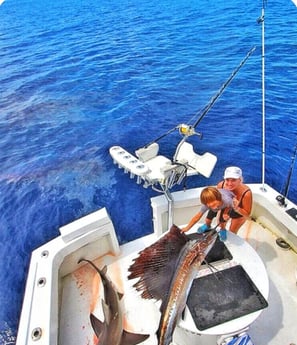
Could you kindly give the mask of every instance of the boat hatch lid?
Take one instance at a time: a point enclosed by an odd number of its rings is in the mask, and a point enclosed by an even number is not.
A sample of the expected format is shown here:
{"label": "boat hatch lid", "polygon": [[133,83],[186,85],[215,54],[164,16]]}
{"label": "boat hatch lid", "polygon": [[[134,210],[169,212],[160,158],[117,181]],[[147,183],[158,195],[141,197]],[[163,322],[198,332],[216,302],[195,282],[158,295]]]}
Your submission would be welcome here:
{"label": "boat hatch lid", "polygon": [[[232,254],[231,253],[226,246],[224,242],[222,242],[218,236],[213,246],[205,258],[205,262],[207,263],[211,263],[216,262],[223,260],[232,260],[233,258]],[[186,235],[191,239],[197,239],[202,234],[192,233],[194,234]]]}
{"label": "boat hatch lid", "polygon": [[241,265],[238,265],[204,276],[194,279],[188,298],[187,305],[197,328],[202,331],[209,328],[216,326],[267,307],[268,303]]}

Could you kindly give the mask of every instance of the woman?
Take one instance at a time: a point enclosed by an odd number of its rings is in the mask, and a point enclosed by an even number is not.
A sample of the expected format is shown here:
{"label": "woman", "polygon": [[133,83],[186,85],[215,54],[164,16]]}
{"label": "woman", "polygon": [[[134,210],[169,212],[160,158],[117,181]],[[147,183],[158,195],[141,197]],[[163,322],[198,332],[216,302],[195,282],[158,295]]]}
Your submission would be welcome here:
{"label": "woman", "polygon": [[[235,196],[233,199],[233,207],[230,211],[228,215],[229,219],[231,219],[229,230],[233,232],[233,233],[237,233],[240,228],[248,218],[251,214],[253,198],[252,193],[249,187],[243,183],[242,170],[238,167],[233,166],[225,169],[224,176],[224,180],[218,183],[217,187],[231,191]],[[205,222],[199,229],[198,231],[201,232],[208,230],[211,224],[212,220],[216,215],[216,213],[210,210],[207,215]]]}

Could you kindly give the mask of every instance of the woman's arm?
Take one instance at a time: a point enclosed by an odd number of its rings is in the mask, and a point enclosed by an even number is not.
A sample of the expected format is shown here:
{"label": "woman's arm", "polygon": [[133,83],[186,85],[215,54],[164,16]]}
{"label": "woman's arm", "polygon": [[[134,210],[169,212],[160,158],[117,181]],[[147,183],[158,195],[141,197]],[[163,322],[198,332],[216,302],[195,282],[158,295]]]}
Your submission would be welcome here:
{"label": "woman's arm", "polygon": [[242,206],[243,207],[239,207],[239,202],[235,197],[233,200],[233,208],[235,211],[243,216],[247,217],[250,215],[252,208],[252,203],[253,201],[252,194],[251,190],[248,190],[244,195],[241,202]]}

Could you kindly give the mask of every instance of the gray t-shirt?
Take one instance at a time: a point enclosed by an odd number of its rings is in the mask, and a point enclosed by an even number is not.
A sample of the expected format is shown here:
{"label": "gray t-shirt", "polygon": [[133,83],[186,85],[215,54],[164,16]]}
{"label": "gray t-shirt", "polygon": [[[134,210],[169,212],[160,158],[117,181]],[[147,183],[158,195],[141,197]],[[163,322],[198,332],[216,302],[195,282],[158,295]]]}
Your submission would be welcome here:
{"label": "gray t-shirt", "polygon": [[[215,212],[219,210],[221,210],[228,207],[231,208],[233,207],[233,198],[236,196],[231,191],[224,189],[218,189],[222,196],[222,205],[217,209],[211,209],[211,210]],[[205,205],[202,205],[200,212],[204,213],[208,210],[210,209],[210,208]]]}

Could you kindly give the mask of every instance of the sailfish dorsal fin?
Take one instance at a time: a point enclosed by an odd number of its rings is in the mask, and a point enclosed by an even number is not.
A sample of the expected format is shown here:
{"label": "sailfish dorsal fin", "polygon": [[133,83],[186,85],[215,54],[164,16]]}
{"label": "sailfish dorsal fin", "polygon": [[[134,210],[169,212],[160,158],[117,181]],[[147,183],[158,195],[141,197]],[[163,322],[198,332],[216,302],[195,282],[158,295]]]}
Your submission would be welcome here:
{"label": "sailfish dorsal fin", "polygon": [[175,270],[179,255],[182,248],[188,240],[187,236],[181,232],[179,228],[174,224],[169,231],[157,241],[140,252],[138,257],[134,261],[134,262],[129,268],[130,274],[127,279],[140,278],[134,285],[137,290],[142,292],[141,297],[148,299],[154,298],[158,300],[163,299],[166,295],[170,285],[171,278]]}

